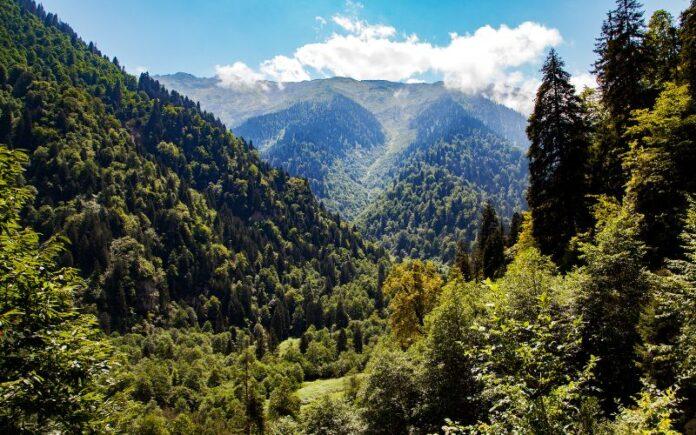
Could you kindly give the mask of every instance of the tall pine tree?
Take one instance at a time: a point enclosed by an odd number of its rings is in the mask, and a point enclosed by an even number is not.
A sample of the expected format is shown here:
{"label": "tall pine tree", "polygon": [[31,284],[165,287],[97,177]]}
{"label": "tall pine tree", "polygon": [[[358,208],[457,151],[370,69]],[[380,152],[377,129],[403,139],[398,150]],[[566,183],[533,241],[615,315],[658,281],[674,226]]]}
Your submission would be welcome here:
{"label": "tall pine tree", "polygon": [[570,82],[570,76],[563,68],[564,63],[552,48],[542,69],[543,76],[542,83],[537,93],[534,110],[530,118],[527,133],[531,142],[529,153],[530,184],[527,197],[533,220],[533,233],[543,254],[551,256],[558,264],[565,266],[569,264],[568,243],[573,236],[587,225],[588,215],[585,199],[587,184],[585,180],[588,144],[582,106],[573,86]]}

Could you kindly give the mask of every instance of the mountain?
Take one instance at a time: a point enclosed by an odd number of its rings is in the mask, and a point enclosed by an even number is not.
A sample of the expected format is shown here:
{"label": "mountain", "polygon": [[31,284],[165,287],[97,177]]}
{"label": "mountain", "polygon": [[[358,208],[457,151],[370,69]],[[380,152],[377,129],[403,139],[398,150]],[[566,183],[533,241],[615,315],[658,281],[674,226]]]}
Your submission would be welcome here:
{"label": "mountain", "polygon": [[410,124],[418,132],[412,145],[402,153],[404,160],[397,174],[386,188],[357,219],[358,226],[367,234],[381,240],[384,246],[400,257],[440,258],[449,262],[455,257],[457,240],[472,241],[476,234],[479,213],[487,200],[495,203],[502,215],[508,216],[524,206],[523,196],[526,185],[527,166],[526,157],[520,149],[511,146],[482,122],[472,117],[465,109],[450,98],[444,97],[425,108]]}
{"label": "mountain", "polygon": [[[157,78],[162,82],[200,102],[202,106],[224,118],[237,134],[252,142],[265,160],[288,170],[291,174],[307,178],[313,191],[328,208],[357,223],[364,232],[385,241],[395,254],[450,259],[455,238],[471,241],[474,236],[473,228],[483,201],[489,198],[507,219],[513,210],[525,207],[526,164],[521,163],[527,144],[525,131],[526,119],[520,114],[481,96],[468,95],[445,87],[443,83],[415,84],[336,78],[290,83],[259,82],[252,85],[224,87],[215,79],[195,77],[189,74],[178,73]],[[440,216],[457,213],[435,229],[427,226],[434,217],[421,214],[432,206]],[[399,183],[429,180],[435,176],[438,189],[425,192],[435,186],[425,184],[397,187]],[[417,211],[423,226],[415,224],[409,216]],[[463,195],[457,202],[458,206],[452,207],[453,195]],[[334,130],[330,136],[324,136],[328,124]],[[414,171],[422,175],[427,172],[429,177],[414,176]]]}
{"label": "mountain", "polygon": [[[115,57],[111,61],[91,43],[84,43],[71,28],[29,0],[2,0],[0,10],[0,117],[3,121],[0,141],[12,148],[25,150],[30,158],[24,181],[34,189],[34,201],[24,212],[24,220],[45,237],[66,236],[69,248],[60,257],[61,264],[78,268],[89,283],[82,298],[96,311],[105,330],[127,330],[142,321],[157,322],[164,317],[173,322],[209,323],[214,330],[260,323],[277,340],[301,333],[310,325],[330,324],[336,301],[330,298],[334,289],[361,277],[364,292],[372,291],[382,253],[336,215],[325,210],[315,198],[306,182],[260,160],[245,141],[232,135],[224,123],[178,92],[171,92],[145,73],[138,79],[125,73]],[[378,143],[379,135],[368,115],[346,121],[362,120],[371,132],[364,136]]]}
{"label": "mountain", "polygon": [[329,209],[342,211],[344,215],[353,216],[368,203],[368,191],[361,181],[361,177],[368,169],[367,162],[375,159],[384,145],[385,136],[381,126],[374,115],[353,101],[337,93],[324,100],[299,102],[286,109],[266,115],[251,118],[234,130],[243,137],[253,138],[254,144],[271,165],[284,168],[291,174],[297,174],[307,178],[314,193],[324,200]]}

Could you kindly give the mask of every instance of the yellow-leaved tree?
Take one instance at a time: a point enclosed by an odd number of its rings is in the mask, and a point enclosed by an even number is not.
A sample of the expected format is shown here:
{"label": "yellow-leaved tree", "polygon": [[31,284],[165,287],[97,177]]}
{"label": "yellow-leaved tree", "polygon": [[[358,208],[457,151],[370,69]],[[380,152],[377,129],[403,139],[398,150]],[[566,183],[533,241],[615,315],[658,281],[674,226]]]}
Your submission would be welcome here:
{"label": "yellow-leaved tree", "polygon": [[385,282],[383,290],[385,295],[390,298],[389,308],[390,316],[390,325],[393,333],[400,345],[405,348],[417,341],[424,333],[424,318],[436,305],[438,296],[442,289],[443,281],[434,263],[428,261],[414,260],[409,260],[395,266],[390,272]]}

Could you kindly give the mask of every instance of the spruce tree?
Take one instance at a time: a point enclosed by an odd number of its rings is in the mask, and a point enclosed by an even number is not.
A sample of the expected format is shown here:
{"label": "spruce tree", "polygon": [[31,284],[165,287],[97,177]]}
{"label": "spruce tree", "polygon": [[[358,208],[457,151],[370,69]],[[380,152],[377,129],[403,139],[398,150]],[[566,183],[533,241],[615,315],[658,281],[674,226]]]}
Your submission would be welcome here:
{"label": "spruce tree", "polygon": [[673,24],[673,18],[666,10],[656,10],[649,20],[648,29],[645,35],[644,46],[647,63],[646,64],[644,84],[648,88],[650,103],[654,100],[666,82],[674,81],[677,73],[678,59],[678,45],[679,40],[676,27]]}
{"label": "spruce tree", "polygon": [[347,334],[346,336],[345,328],[341,328],[336,339],[336,350],[338,354],[339,354],[347,350]]}
{"label": "spruce tree", "polygon": [[607,20],[603,23],[601,35],[597,42],[595,50],[599,57],[594,66],[604,103],[614,117],[618,118],[620,122],[626,122],[630,115],[630,111],[643,106],[643,100],[644,96],[639,84],[643,76],[645,65],[645,53],[643,45],[645,27],[643,16],[642,5],[636,0],[618,0],[616,9],[608,13]]}
{"label": "spruce tree", "polygon": [[469,255],[462,240],[457,243],[457,248],[454,265],[461,274],[463,279],[466,281],[470,281],[473,277]]}
{"label": "spruce tree", "polygon": [[608,121],[609,125],[602,127],[607,129],[609,134],[604,135],[598,150],[599,156],[597,160],[599,164],[593,171],[598,179],[598,193],[606,193],[619,198],[623,195],[624,187],[628,177],[622,168],[622,157],[628,149],[629,140],[625,136],[625,131],[630,122],[631,111],[646,106],[646,92],[642,83],[646,65],[644,45],[644,21],[640,3],[635,0],[618,0],[616,9],[610,12],[602,27],[602,33],[597,42],[595,52],[600,56],[594,66],[602,96],[602,103],[611,116]]}
{"label": "spruce tree", "polygon": [[519,238],[519,235],[522,229],[523,219],[521,212],[514,212],[511,218],[509,231],[506,240],[506,246],[510,247],[516,244]]}
{"label": "spruce tree", "polygon": [[476,275],[484,279],[497,277],[501,271],[505,262],[503,237],[500,222],[492,205],[487,201],[482,212],[481,222],[477,236],[474,262]]}
{"label": "spruce tree", "polygon": [[353,337],[352,335],[353,348],[356,353],[363,353],[363,336],[362,329],[359,323],[354,325],[353,330]]}
{"label": "spruce tree", "polygon": [[681,46],[680,57],[680,66],[682,81],[689,85],[690,94],[692,102],[696,102],[696,0],[692,0],[690,6],[682,12],[681,19],[681,25],[679,33]]}
{"label": "spruce tree", "polygon": [[527,197],[533,220],[533,233],[543,254],[550,255],[560,266],[567,266],[569,262],[567,249],[570,239],[587,225],[588,218],[585,197],[587,190],[585,179],[588,144],[582,106],[573,86],[570,82],[570,76],[563,68],[563,62],[552,49],[542,69],[543,76],[542,83],[537,93],[534,110],[530,117],[527,133],[531,143],[528,154],[529,159],[530,181]]}

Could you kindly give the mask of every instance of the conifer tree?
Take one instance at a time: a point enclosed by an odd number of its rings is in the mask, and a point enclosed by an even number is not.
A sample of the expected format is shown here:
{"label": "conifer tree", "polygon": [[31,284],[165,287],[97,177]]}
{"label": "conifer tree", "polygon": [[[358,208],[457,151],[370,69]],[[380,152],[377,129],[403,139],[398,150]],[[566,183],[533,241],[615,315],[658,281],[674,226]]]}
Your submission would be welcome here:
{"label": "conifer tree", "polygon": [[497,277],[504,265],[505,261],[503,236],[499,220],[493,207],[488,201],[482,212],[481,222],[476,240],[475,257],[474,262],[476,275],[484,279]]}
{"label": "conifer tree", "polygon": [[466,250],[464,243],[460,240],[457,244],[457,248],[454,265],[461,274],[463,279],[466,281],[469,281],[473,278],[473,274],[471,268],[471,263],[469,255]]}
{"label": "conifer tree", "polygon": [[576,315],[582,319],[582,354],[587,362],[592,356],[598,358],[595,370],[595,380],[605,411],[612,412],[616,410],[617,401],[625,406],[640,389],[640,373],[636,364],[638,357],[637,349],[641,341],[638,326],[641,315],[652,291],[652,277],[642,264],[646,246],[639,240],[640,215],[629,205],[620,205],[614,201],[602,200],[597,208],[596,215],[597,220],[594,241],[581,244],[581,251],[586,265],[580,269],[579,289],[576,300]]}
{"label": "conifer tree", "polygon": [[549,54],[542,70],[543,76],[536,98],[534,110],[530,118],[527,133],[531,143],[528,154],[529,158],[530,182],[527,197],[533,220],[533,232],[542,253],[550,256],[561,266],[568,266],[567,247],[570,239],[587,225],[587,209],[585,202],[587,187],[585,180],[588,144],[582,106],[563,64],[553,48]]}
{"label": "conifer tree", "polygon": [[645,53],[643,46],[645,27],[643,16],[642,5],[636,0],[617,0],[617,8],[609,12],[607,18],[602,27],[602,32],[594,51],[600,56],[594,65],[604,102],[612,115],[617,118],[619,122],[625,122],[629,119],[630,111],[643,106],[643,91],[638,85],[642,79],[645,66]]}
{"label": "conifer tree", "polygon": [[514,212],[511,218],[509,231],[506,240],[506,246],[510,247],[516,244],[519,238],[519,235],[522,228],[523,220],[522,214],[519,212]]}
{"label": "conifer tree", "polygon": [[353,341],[353,347],[356,353],[363,353],[363,335],[361,326],[357,323],[353,329],[352,343]]}
{"label": "conifer tree", "polygon": [[602,27],[602,33],[597,42],[595,52],[600,56],[594,66],[602,96],[602,103],[610,115],[609,125],[604,127],[608,130],[608,134],[604,135],[598,150],[600,155],[598,159],[599,167],[593,169],[593,173],[600,179],[597,187],[600,193],[606,193],[616,197],[622,197],[627,177],[622,168],[622,157],[628,149],[628,140],[624,135],[626,128],[629,124],[631,111],[646,106],[646,94],[642,80],[644,76],[646,61],[644,46],[644,21],[640,3],[636,0],[617,0],[617,8],[609,12],[607,18]]}
{"label": "conifer tree", "polygon": [[347,336],[345,330],[345,328],[341,328],[339,331],[336,341],[336,350],[339,354],[347,350]]}
{"label": "conifer tree", "polygon": [[648,89],[651,103],[656,98],[657,94],[663,88],[664,83],[675,80],[677,72],[678,60],[678,45],[679,40],[676,27],[674,26],[672,16],[666,10],[656,10],[650,18],[648,25],[648,29],[645,35],[644,46],[647,63],[646,62],[645,78],[644,82]]}
{"label": "conifer tree", "polygon": [[690,94],[692,102],[696,102],[696,0],[692,0],[690,6],[682,12],[681,19],[681,24],[679,33],[681,46],[680,57],[680,65],[682,80],[689,85]]}

